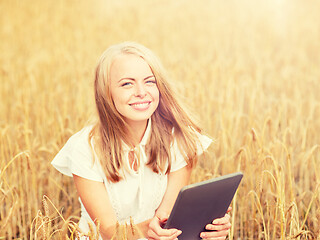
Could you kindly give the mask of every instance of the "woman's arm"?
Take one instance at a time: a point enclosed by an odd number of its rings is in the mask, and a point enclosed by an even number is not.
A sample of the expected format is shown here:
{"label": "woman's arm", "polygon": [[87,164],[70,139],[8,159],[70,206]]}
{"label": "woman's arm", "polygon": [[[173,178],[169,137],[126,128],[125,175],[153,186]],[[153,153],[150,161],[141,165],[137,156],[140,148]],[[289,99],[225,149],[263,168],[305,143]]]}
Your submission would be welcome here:
{"label": "woman's arm", "polygon": [[181,234],[181,231],[176,229],[163,229],[161,226],[167,219],[172,209],[176,199],[179,192],[182,187],[188,184],[190,177],[192,169],[186,166],[186,167],[174,172],[169,173],[168,178],[168,183],[166,191],[162,201],[159,207],[156,212],[155,217],[151,221],[149,225],[148,235],[149,239],[160,239],[160,237],[168,240],[173,239],[177,239],[177,236]]}
{"label": "woman's arm", "polygon": [[[115,213],[111,205],[108,194],[105,187],[104,183],[90,180],[80,177],[76,175],[73,175],[74,182],[81,200],[87,211],[92,220],[99,220],[100,224],[100,234],[103,239],[111,239],[114,234],[116,230],[116,223],[117,221]],[[144,235],[146,235],[150,221],[150,220],[137,224],[137,225]],[[130,236],[130,239],[135,239],[134,236]],[[130,234],[130,231],[127,233]]]}
{"label": "woman's arm", "polygon": [[172,209],[179,192],[181,188],[188,184],[190,177],[192,169],[192,168],[185,166],[179,170],[174,172],[169,173],[168,178],[168,183],[166,192],[160,205],[156,212],[156,216],[158,214],[162,216],[167,215],[167,218],[171,212]]}

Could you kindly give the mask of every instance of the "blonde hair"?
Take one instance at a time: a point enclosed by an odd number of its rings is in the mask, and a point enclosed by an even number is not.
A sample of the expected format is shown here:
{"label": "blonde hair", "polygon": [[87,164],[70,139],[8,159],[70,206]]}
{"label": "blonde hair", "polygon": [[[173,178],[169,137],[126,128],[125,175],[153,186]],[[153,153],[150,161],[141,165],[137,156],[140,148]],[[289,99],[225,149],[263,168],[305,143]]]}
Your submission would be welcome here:
{"label": "blonde hair", "polygon": [[117,111],[112,99],[110,89],[110,71],[112,63],[117,56],[124,54],[133,54],[142,58],[149,66],[156,80],[156,83],[159,90],[159,105],[151,117],[151,134],[146,146],[146,153],[149,159],[147,165],[156,173],[162,172],[166,174],[170,172],[172,159],[171,152],[173,141],[175,140],[181,153],[184,157],[190,167],[193,167],[197,160],[197,138],[195,131],[200,132],[200,129],[182,107],[169,84],[168,78],[162,65],[156,56],[147,48],[142,45],[132,42],[126,42],[109,47],[102,55],[96,69],[94,88],[96,105],[99,118],[89,135],[89,144],[93,139],[94,147],[90,144],[91,148],[95,151],[108,180],[112,182],[117,182],[122,179],[121,170],[128,167],[124,161],[122,141],[132,147],[132,136],[129,127],[121,114]]}

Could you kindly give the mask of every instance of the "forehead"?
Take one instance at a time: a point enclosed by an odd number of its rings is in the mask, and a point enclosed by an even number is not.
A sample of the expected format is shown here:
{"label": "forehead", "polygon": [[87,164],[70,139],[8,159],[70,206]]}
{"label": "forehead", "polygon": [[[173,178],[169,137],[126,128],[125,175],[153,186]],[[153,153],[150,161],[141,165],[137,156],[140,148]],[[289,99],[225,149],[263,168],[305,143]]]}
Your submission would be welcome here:
{"label": "forehead", "polygon": [[118,56],[113,60],[113,61],[110,68],[110,74],[111,80],[115,80],[128,77],[129,78],[143,78],[148,76],[153,75],[153,74],[150,67],[146,61],[141,57],[133,54],[122,54]]}

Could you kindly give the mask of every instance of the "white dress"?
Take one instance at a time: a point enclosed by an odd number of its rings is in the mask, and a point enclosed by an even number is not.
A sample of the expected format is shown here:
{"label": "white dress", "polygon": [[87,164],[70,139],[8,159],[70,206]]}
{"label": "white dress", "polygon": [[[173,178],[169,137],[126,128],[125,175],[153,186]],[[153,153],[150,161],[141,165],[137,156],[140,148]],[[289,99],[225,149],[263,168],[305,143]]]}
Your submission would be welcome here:
{"label": "white dress", "polygon": [[[160,204],[165,193],[167,185],[167,175],[161,173],[157,174],[146,166],[147,160],[145,150],[145,146],[151,133],[151,120],[149,119],[147,128],[140,144],[135,148],[139,148],[141,165],[137,172],[132,170],[128,171],[124,171],[124,179],[116,183],[109,182],[106,177],[98,160],[93,162],[91,150],[88,141],[88,136],[92,126],[86,127],[69,138],[67,142],[55,157],[51,163],[58,171],[70,177],[74,174],[87,179],[104,183],[112,206],[115,212],[119,224],[130,223],[130,216],[136,224],[152,218]],[[177,146],[175,140],[171,148],[172,163],[171,172],[177,171],[187,165]],[[89,228],[88,223],[94,224],[79,197],[81,208],[81,217],[79,223],[80,228],[84,233],[89,232]],[[212,140],[204,135],[198,134],[201,146],[198,146],[198,150],[197,154],[199,155],[211,145]],[[126,156],[129,165],[129,160],[128,156],[130,149],[126,145],[124,148],[124,156]]]}

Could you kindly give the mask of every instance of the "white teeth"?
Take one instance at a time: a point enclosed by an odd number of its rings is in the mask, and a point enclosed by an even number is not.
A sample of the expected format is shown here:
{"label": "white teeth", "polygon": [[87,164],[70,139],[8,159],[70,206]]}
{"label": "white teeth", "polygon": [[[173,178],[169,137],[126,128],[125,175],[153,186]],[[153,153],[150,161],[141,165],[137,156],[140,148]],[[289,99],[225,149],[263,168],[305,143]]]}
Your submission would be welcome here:
{"label": "white teeth", "polygon": [[145,103],[139,103],[131,104],[132,107],[137,108],[145,108],[146,107],[151,103],[147,102]]}
{"label": "white teeth", "polygon": [[133,107],[145,107],[149,105],[149,103],[139,103],[135,104],[132,104]]}

